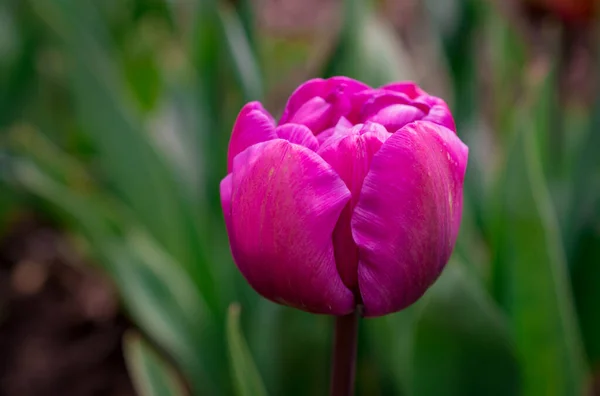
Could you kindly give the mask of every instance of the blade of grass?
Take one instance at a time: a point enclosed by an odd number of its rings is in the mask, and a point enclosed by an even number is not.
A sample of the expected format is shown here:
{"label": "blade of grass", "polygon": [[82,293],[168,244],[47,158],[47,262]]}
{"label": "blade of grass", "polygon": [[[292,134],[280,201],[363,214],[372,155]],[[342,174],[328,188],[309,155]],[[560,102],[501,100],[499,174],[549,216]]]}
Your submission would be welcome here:
{"label": "blade of grass", "polygon": [[502,178],[498,183],[500,205],[497,212],[495,276],[496,295],[508,314],[517,347],[523,378],[523,395],[576,395],[581,394],[587,373],[584,361],[563,249],[556,217],[544,178],[535,134],[547,132],[534,125],[540,118],[534,110],[545,111],[544,107],[536,107],[540,100],[548,73],[536,66],[533,83],[526,97],[528,101],[520,106],[514,129],[514,140],[509,150]]}
{"label": "blade of grass", "polygon": [[44,174],[34,165],[26,160],[15,160],[13,168],[16,179],[24,187],[56,208],[74,228],[84,235],[92,252],[115,282],[120,292],[125,307],[137,324],[173,357],[189,380],[195,392],[206,391],[212,393],[217,383],[223,379],[219,377],[219,362],[213,359],[208,365],[202,356],[218,356],[219,345],[214,342],[215,328],[204,302],[191,280],[182,270],[155,242],[140,230],[128,230],[134,223],[129,221],[125,227],[117,216],[122,211],[110,205],[111,200],[100,196],[87,196],[64,187]]}
{"label": "blade of grass", "polygon": [[232,304],[229,309],[227,324],[227,335],[229,347],[229,353],[232,376],[235,382],[235,388],[237,396],[262,396],[267,395],[267,393],[259,373],[254,363],[240,329],[240,314],[241,310],[240,306],[236,304]]}
{"label": "blade of grass", "polygon": [[338,44],[324,68],[323,72],[324,76],[329,77],[335,75],[346,75],[376,86],[395,81],[411,79],[413,75],[408,58],[404,52],[402,44],[388,23],[375,15],[372,2],[360,0],[345,0],[344,21]]}
{"label": "blade of grass", "polygon": [[124,353],[129,371],[138,394],[141,396],[183,396],[187,395],[184,386],[180,382],[173,368],[138,334],[133,331],[129,331],[124,336]]}
{"label": "blade of grass", "polygon": [[451,262],[438,280],[426,295],[426,300],[415,325],[413,347],[413,357],[411,394],[418,395],[500,395],[517,394],[519,389],[519,375],[517,362],[507,321],[498,307],[484,289],[461,263]]}
{"label": "blade of grass", "polygon": [[60,35],[70,67],[70,83],[80,122],[99,150],[101,163],[116,191],[144,226],[184,267],[198,285],[214,314],[222,316],[224,309],[219,302],[219,296],[214,286],[213,276],[206,256],[201,229],[204,220],[197,218],[199,212],[192,210],[191,194],[185,186],[179,185],[164,159],[157,154],[140,119],[128,104],[122,91],[123,84],[119,71],[111,61],[106,29],[96,15],[93,5],[88,1],[59,0],[51,2],[40,0],[31,0],[34,10]]}

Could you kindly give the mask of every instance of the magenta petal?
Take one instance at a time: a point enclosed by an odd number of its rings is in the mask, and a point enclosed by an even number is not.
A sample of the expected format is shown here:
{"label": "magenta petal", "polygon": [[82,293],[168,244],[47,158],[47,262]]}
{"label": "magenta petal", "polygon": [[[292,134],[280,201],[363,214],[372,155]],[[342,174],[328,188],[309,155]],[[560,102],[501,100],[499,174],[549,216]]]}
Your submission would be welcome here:
{"label": "magenta petal", "polygon": [[379,88],[381,89],[388,90],[402,93],[406,95],[411,99],[414,99],[421,96],[428,95],[426,92],[421,89],[418,85],[413,82],[407,81],[403,81],[405,82],[400,82],[388,84]]}
{"label": "magenta petal", "polygon": [[324,160],[328,162],[343,180],[352,194],[352,199],[344,208],[333,234],[335,256],[338,270],[345,285],[359,295],[357,278],[358,254],[358,249],[353,239],[350,224],[354,207],[359,197],[364,178],[369,170],[370,161],[390,134],[381,125],[373,124],[355,126],[347,135],[321,148],[318,152]]}
{"label": "magenta petal", "polygon": [[[314,132],[317,133],[327,127],[327,126],[331,121],[333,110],[332,105],[319,96],[312,98],[301,106],[296,113],[291,116],[289,122],[291,123],[302,124],[306,126]],[[285,123],[280,122],[280,126]]]}
{"label": "magenta petal", "polygon": [[458,232],[462,210],[462,188],[468,153],[468,149],[452,131],[431,122],[417,121],[402,128],[387,140],[372,160],[370,170],[364,181],[359,201],[356,205],[351,224],[353,236],[359,249],[358,283],[365,310],[365,316],[378,316],[401,310],[416,301],[436,279],[450,257]]}
{"label": "magenta petal", "polygon": [[403,104],[397,104],[395,105],[387,106],[371,117],[367,120],[383,125],[389,132],[395,132],[405,125],[411,122],[423,119],[425,113],[421,110],[411,105]]}
{"label": "magenta petal", "polygon": [[232,186],[232,174],[228,174],[220,183],[220,196],[223,213],[226,226],[227,230],[230,230],[231,226],[231,208]]}
{"label": "magenta petal", "polygon": [[412,100],[414,100],[414,106],[419,107],[425,106],[430,109],[427,114],[421,119],[425,121],[430,121],[448,128],[455,132],[456,132],[455,122],[447,105],[443,100],[435,96],[431,96],[412,82],[401,82],[382,86],[380,89],[402,93]]}
{"label": "magenta petal", "polygon": [[438,98],[430,97],[425,100],[431,107],[429,113],[422,119],[425,121],[430,121],[440,125],[444,126],[449,129],[456,133],[456,128],[454,120],[450,111],[446,103],[442,100]]}
{"label": "magenta petal", "polygon": [[326,99],[332,93],[339,91],[345,95],[360,91],[370,87],[360,82],[347,77],[340,76],[327,79],[313,79],[306,82],[299,87],[293,92],[288,101],[280,120],[280,124],[290,122],[294,114],[308,101],[315,97],[319,97]]}
{"label": "magenta petal", "polygon": [[277,139],[252,146],[237,156],[234,162],[232,186],[232,219],[230,239],[234,247],[236,263],[243,275],[259,294],[273,301],[316,313],[343,315],[352,312],[355,304],[353,294],[343,283],[337,271],[333,253],[332,232],[343,208],[350,198],[350,193],[340,178],[327,163],[311,150],[281,139]]}
{"label": "magenta petal", "polygon": [[276,132],[279,138],[289,141],[289,142],[301,145],[315,151],[319,148],[319,143],[317,139],[309,128],[303,125],[297,124],[286,124],[280,126],[276,128]]}
{"label": "magenta petal", "polygon": [[336,125],[336,126],[330,128],[322,132],[317,135],[317,140],[320,146],[322,145],[335,135],[336,137],[341,136],[347,134],[349,130],[353,127],[353,124],[348,121],[345,117],[341,117]]}
{"label": "magenta petal", "polygon": [[277,138],[274,121],[270,115],[259,102],[250,102],[243,107],[238,115],[234,125],[228,151],[228,171],[231,172],[234,158],[238,154],[254,144]]}

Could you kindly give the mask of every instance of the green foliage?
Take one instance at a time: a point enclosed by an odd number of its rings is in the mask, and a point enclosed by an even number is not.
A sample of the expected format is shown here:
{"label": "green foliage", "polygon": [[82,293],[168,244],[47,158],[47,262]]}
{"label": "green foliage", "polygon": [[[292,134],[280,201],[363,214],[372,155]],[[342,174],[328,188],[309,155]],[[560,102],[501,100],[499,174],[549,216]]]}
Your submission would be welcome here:
{"label": "green foliage", "polygon": [[536,132],[542,132],[547,129],[537,127],[536,122],[540,122],[536,117],[540,109],[539,103],[547,98],[543,80],[533,85],[525,103],[521,106],[516,118],[517,125],[512,145],[509,149],[501,183],[500,207],[497,213],[499,218],[496,235],[498,239],[496,268],[497,274],[496,292],[501,303],[510,315],[513,331],[521,362],[523,381],[523,393],[527,395],[550,395],[581,394],[586,373],[579,332],[574,311],[572,295],[564,252],[559,232],[557,219],[543,174],[539,145],[536,148]]}
{"label": "green foliage", "polygon": [[559,69],[540,67],[557,63],[553,50],[540,57],[515,25],[486,0],[419,2],[400,26],[393,27],[379,1],[344,0],[339,29],[291,34],[270,31],[259,23],[261,13],[251,1],[93,0],[7,0],[0,8],[0,232],[16,208],[31,207],[50,216],[75,236],[87,256],[111,276],[120,293],[123,308],[144,336],[129,332],[123,343],[135,386],[141,395],[264,395],[269,393],[291,395],[326,394],[332,326],[331,318],[303,313],[264,301],[250,289],[233,264],[224,227],[219,198],[219,181],[225,176],[227,143],[235,117],[244,101],[261,100],[277,115],[297,81],[315,76],[348,75],[375,86],[391,81],[424,78],[423,85],[434,85],[422,71],[435,62],[443,87],[435,87],[451,104],[460,137],[470,146],[462,227],[453,259],[438,281],[419,302],[398,314],[361,321],[357,387],[358,395],[581,395],[600,363],[600,321],[598,313],[600,264],[600,100],[592,109],[574,108],[560,98]]}
{"label": "green foliage", "polygon": [[249,351],[240,329],[240,314],[241,310],[238,304],[230,305],[227,323],[227,335],[229,347],[230,364],[233,378],[235,382],[236,393],[240,396],[265,396],[267,393]]}
{"label": "green foliage", "polygon": [[139,395],[144,396],[182,396],[186,395],[183,385],[179,381],[176,372],[145,340],[144,341],[138,333],[130,332],[124,336],[124,346],[125,354],[130,372],[136,389]]}
{"label": "green foliage", "polygon": [[369,1],[357,0],[345,0],[345,15],[344,22],[334,54],[322,73],[326,76],[345,75],[361,80],[370,85],[377,86],[403,79],[411,79],[410,65],[401,43],[395,35],[389,23],[376,15]]}
{"label": "green foliage", "polygon": [[412,383],[412,393],[416,395],[500,395],[517,394],[519,387],[518,366],[514,355],[512,342],[506,318],[491,298],[473,276],[469,274],[461,264],[451,262],[440,279],[430,290],[426,303],[416,322],[413,348]]}

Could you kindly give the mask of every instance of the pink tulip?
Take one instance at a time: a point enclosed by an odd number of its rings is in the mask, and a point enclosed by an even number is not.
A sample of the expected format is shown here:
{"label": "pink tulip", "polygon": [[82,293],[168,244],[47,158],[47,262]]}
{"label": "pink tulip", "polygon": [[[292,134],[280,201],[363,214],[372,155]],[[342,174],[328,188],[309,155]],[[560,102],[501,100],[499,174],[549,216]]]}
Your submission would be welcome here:
{"label": "pink tulip", "polygon": [[418,300],[439,275],[450,257],[457,237],[461,218],[463,182],[469,150],[457,136],[452,116],[444,101],[428,94],[411,82],[391,84],[375,89],[346,77],[308,80],[291,95],[278,124],[259,102],[249,103],[243,107],[234,125],[228,152],[228,174],[221,183],[221,199],[233,257],[242,274],[256,291],[267,299],[313,313],[344,315],[352,312],[362,304],[364,316],[379,316],[401,310]]}

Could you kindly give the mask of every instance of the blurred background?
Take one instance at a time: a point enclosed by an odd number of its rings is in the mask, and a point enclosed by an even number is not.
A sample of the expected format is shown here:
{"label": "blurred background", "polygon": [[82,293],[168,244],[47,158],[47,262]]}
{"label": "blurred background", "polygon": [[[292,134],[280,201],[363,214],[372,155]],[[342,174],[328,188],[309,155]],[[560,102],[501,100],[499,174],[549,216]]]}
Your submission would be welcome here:
{"label": "blurred background", "polygon": [[356,392],[362,395],[600,395],[600,125],[595,0],[220,0],[1,0],[0,5],[0,395],[151,396],[214,395],[327,395],[332,318],[312,315],[267,302],[249,288],[232,262],[220,208],[219,183],[226,173],[226,150],[233,121],[244,102],[259,99],[277,117],[293,89],[308,78],[346,74],[375,86],[397,80],[415,80],[431,93],[446,98],[455,116],[459,135],[470,147],[463,220],[455,252],[443,275],[417,304],[395,315],[361,321]]}

